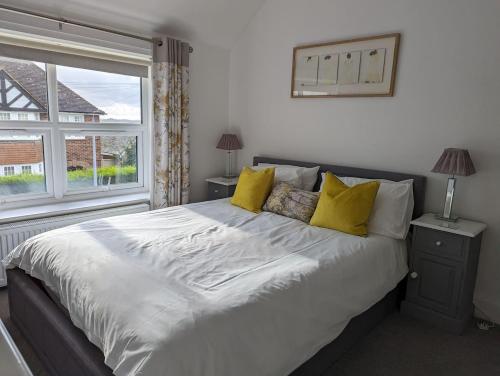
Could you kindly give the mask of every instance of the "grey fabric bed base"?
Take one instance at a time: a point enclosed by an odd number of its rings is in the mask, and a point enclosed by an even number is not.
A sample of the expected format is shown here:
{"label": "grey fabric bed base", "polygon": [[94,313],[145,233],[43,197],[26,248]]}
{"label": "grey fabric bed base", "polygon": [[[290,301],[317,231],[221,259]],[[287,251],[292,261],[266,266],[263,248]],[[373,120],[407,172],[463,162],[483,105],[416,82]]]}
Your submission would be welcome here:
{"label": "grey fabric bed base", "polygon": [[[33,278],[20,269],[7,270],[9,284],[8,289],[11,319],[32,346],[43,364],[51,376],[113,376],[111,369],[104,364],[104,356],[98,348],[89,342],[82,331],[75,327],[67,316],[49,296],[44,289],[40,281]],[[293,372],[291,376],[306,376],[325,375],[334,362],[348,349],[398,307],[405,280],[368,310],[352,319],[340,336],[320,350],[316,355],[303,364]]]}

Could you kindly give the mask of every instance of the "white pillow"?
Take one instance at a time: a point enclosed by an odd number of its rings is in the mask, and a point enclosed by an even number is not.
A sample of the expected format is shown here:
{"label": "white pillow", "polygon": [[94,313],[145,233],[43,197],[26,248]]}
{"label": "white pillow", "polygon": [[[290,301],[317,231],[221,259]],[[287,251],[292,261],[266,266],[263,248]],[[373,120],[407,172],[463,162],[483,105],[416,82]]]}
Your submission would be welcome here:
{"label": "white pillow", "polygon": [[[274,186],[281,182],[285,182],[298,189],[302,189],[302,176],[299,171],[293,169],[281,168],[276,167],[275,170],[275,175],[273,184]],[[266,165],[268,166],[259,165],[250,167],[255,170],[262,170],[273,166]]]}
{"label": "white pillow", "polygon": [[[413,179],[398,182],[381,179],[366,179],[354,177],[338,177],[342,182],[348,186],[352,186],[370,181],[377,180],[381,183],[378,191],[368,225],[368,232],[375,233],[397,239],[402,239],[406,238],[409,228],[414,206],[413,189]],[[324,182],[324,173],[322,173],[322,180],[320,192]]]}
{"label": "white pillow", "polygon": [[265,163],[259,163],[257,167],[262,167],[266,168],[269,167],[276,167],[275,176],[278,176],[280,174],[296,174],[300,176],[301,182],[301,186],[296,187],[303,190],[312,191],[316,182],[318,177],[318,173],[320,166],[310,168],[288,165],[269,164]]}

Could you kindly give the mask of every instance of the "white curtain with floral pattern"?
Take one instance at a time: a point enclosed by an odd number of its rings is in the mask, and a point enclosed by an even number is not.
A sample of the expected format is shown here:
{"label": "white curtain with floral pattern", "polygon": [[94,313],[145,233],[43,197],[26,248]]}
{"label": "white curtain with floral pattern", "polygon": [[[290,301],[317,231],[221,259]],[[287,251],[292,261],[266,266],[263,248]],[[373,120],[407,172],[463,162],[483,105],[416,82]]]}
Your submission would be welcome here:
{"label": "white curtain with floral pattern", "polygon": [[154,141],[155,147],[153,205],[154,209],[188,203],[190,186],[189,177],[189,134],[188,130],[189,118],[189,97],[188,93],[189,75],[189,44],[169,38],[163,38],[154,41],[153,68]]}

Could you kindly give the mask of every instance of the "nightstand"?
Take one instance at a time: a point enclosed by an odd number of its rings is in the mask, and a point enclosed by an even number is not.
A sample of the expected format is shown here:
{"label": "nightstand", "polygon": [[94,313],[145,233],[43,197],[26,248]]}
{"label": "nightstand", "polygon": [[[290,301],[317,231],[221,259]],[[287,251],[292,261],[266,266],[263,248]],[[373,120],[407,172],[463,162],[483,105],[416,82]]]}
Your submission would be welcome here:
{"label": "nightstand", "polygon": [[456,334],[461,334],[471,319],[473,311],[473,295],[481,243],[482,233],[486,229],[486,225],[482,223],[461,219],[454,223],[441,221],[432,214],[426,214],[421,217],[412,221],[413,229],[412,245],[409,256],[410,271],[407,286],[406,297],[401,306],[402,313],[430,323]]}
{"label": "nightstand", "polygon": [[238,177],[232,178],[217,177],[213,178],[206,179],[208,186],[208,200],[213,200],[225,198],[234,196],[233,195],[238,181]]}

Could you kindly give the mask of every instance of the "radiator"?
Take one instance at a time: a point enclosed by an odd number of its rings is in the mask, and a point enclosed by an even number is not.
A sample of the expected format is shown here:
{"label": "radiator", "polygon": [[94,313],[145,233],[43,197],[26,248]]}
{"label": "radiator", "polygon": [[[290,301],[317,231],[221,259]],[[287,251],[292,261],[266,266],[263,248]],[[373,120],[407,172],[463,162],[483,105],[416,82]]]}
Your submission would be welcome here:
{"label": "radiator", "polygon": [[[84,212],[82,213],[63,215],[25,221],[8,224],[0,225],[0,260],[4,258],[10,251],[27,239],[38,234],[51,230],[90,220],[120,215],[144,212],[149,210],[149,204],[138,204],[134,205]],[[2,264],[0,264],[0,287],[5,286],[7,282],[5,270]]]}

